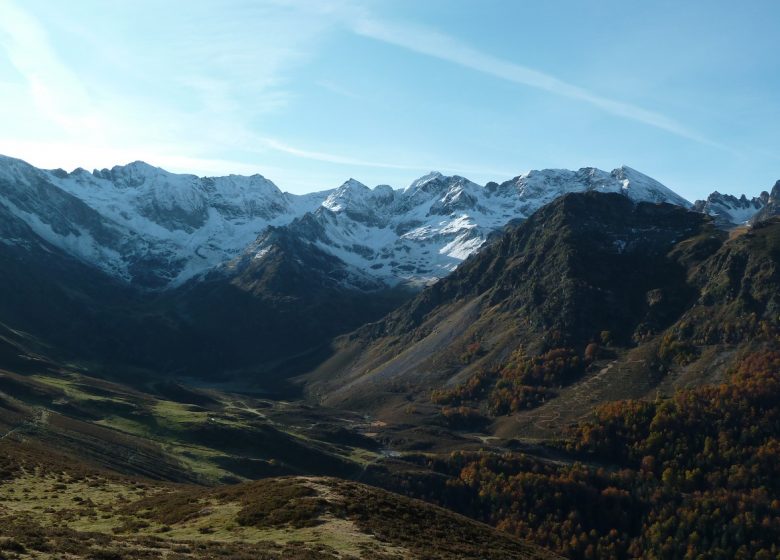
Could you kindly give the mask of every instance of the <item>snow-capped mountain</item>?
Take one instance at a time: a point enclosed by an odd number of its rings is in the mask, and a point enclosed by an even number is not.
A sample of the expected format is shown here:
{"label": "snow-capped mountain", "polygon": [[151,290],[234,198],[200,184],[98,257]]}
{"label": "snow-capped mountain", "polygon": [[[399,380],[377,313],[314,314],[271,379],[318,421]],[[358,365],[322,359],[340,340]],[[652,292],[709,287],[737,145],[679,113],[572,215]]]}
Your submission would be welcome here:
{"label": "snow-capped mountain", "polygon": [[[200,177],[171,173],[141,162],[90,172],[80,169],[71,172],[42,170],[16,159],[0,156],[0,213],[26,224],[38,237],[122,280],[147,288],[173,287],[214,268],[228,271],[243,259],[263,260],[283,234],[290,236],[340,260],[336,276],[348,284],[364,289],[378,280],[389,286],[404,282],[423,283],[445,276],[483,245],[488,237],[512,221],[525,219],[537,209],[565,193],[591,191],[621,193],[635,201],[668,202],[690,208],[690,203],[653,179],[625,166],[608,173],[597,169],[531,171],[501,184],[491,183],[483,187],[464,178],[433,172],[398,190],[384,184],[371,189],[352,178],[336,189],[303,195],[286,194],[263,176]],[[21,242],[4,235],[6,243]],[[276,233],[267,235],[271,225]]]}
{"label": "snow-capped mountain", "polygon": [[236,256],[268,226],[283,224],[319,206],[322,197],[316,195],[294,196],[283,193],[271,182],[259,175],[248,177],[234,175],[214,178],[170,173],[141,162],[90,173],[82,169],[67,173],[61,170],[44,171],[16,159],[2,157],[0,161],[0,204],[11,214],[27,223],[38,236],[82,260],[97,266],[113,276],[147,287],[177,285]]}
{"label": "snow-capped mountain", "polygon": [[692,209],[711,215],[718,226],[724,228],[731,228],[744,225],[751,225],[774,216],[780,215],[780,181],[777,181],[770,192],[762,191],[758,197],[747,198],[744,194],[738,198],[732,195],[722,194],[716,191],[709,195],[706,200],[697,200]]}
{"label": "snow-capped mountain", "polygon": [[766,206],[770,195],[765,190],[757,197],[747,198],[744,194],[738,198],[732,195],[725,195],[715,191],[704,200],[697,200],[694,204],[694,210],[711,215],[720,227],[732,227],[750,222],[752,218]]}

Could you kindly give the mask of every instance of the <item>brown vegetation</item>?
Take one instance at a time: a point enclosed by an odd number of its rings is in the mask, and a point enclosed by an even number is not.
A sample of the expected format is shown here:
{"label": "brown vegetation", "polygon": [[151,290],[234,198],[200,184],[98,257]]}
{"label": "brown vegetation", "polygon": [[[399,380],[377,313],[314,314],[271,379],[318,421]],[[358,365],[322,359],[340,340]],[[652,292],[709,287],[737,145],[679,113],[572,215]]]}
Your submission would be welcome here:
{"label": "brown vegetation", "polygon": [[591,464],[542,462],[517,454],[456,453],[443,460],[428,459],[428,467],[454,477],[437,495],[442,503],[573,558],[643,558],[664,559],[777,558],[780,537],[780,351],[768,350],[745,357],[726,384],[681,390],[674,397],[653,402],[627,400],[600,406],[591,420],[575,426],[565,448]]}

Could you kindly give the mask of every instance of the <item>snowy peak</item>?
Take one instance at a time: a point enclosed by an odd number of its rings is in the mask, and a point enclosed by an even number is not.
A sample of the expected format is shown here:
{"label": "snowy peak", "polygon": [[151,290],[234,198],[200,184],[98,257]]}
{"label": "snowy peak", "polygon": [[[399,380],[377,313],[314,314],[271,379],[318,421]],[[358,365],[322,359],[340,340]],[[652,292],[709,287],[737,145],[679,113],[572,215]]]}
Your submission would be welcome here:
{"label": "snowy peak", "polygon": [[549,198],[572,192],[585,192],[589,191],[606,192],[615,192],[623,194],[636,202],[666,202],[690,208],[690,203],[657,181],[625,165],[608,173],[593,167],[582,168],[577,171],[550,169],[529,172],[513,180],[520,196],[526,199],[537,197]]}
{"label": "snowy peak", "polygon": [[39,176],[44,172],[22,160],[6,156],[0,155],[0,179],[8,181],[16,181],[25,184],[30,184],[31,178]]}
{"label": "snowy peak", "polygon": [[413,182],[404,191],[405,195],[412,198],[418,196],[422,193],[433,195],[442,194],[448,190],[454,188],[467,188],[471,186],[480,188],[480,186],[463,177],[455,175],[451,176],[446,176],[438,172],[431,172],[431,173]]}
{"label": "snowy peak", "polygon": [[410,187],[403,191],[399,204],[400,208],[408,209],[427,205],[427,215],[444,215],[463,210],[474,209],[478,201],[480,193],[485,188],[461,176],[445,176],[438,172],[434,172],[414,182]]}
{"label": "snowy peak", "polygon": [[113,184],[122,187],[136,187],[149,182],[158,182],[164,184],[170,181],[172,177],[186,177],[192,180],[198,179],[193,175],[178,176],[168,172],[159,167],[155,167],[142,161],[136,161],[129,164],[121,166],[114,166],[110,171],[106,168],[101,171],[96,170],[92,173],[96,176],[111,180]]}
{"label": "snowy peak", "polygon": [[622,166],[612,171],[611,176],[621,182],[624,193],[630,198],[635,201],[655,202],[656,203],[665,202],[675,204],[689,209],[693,205],[688,201],[657,181],[627,166]]}
{"label": "snowy peak", "polygon": [[388,221],[388,208],[394,200],[395,192],[387,186],[378,187],[373,190],[356,180],[350,179],[329,195],[322,203],[323,208],[337,214],[342,213],[354,221],[375,226],[383,226]]}
{"label": "snowy peak", "polygon": [[743,194],[739,197],[714,191],[704,200],[698,200],[694,203],[693,210],[705,213],[713,217],[717,226],[724,228],[729,228],[758,222],[780,214],[780,182],[778,180],[770,192],[762,191],[759,196],[750,198]]}
{"label": "snowy peak", "polygon": [[532,170],[509,181],[499,186],[497,193],[505,197],[514,195],[508,187],[513,187],[517,199],[524,202],[529,210],[524,211],[525,217],[541,206],[564,194],[572,192],[582,192],[592,189],[601,182],[606,181],[608,176],[605,172],[591,168],[586,168],[575,171],[556,169]]}
{"label": "snowy peak", "polygon": [[623,166],[608,173],[600,169],[589,167],[575,171],[559,169],[532,170],[509,181],[490,189],[492,196],[506,199],[505,207],[512,205],[515,211],[525,218],[542,206],[565,194],[591,191],[622,194],[635,202],[670,203],[689,208],[690,203],[660,183],[643,174],[628,167]]}
{"label": "snowy peak", "polygon": [[440,172],[436,171],[432,171],[427,174],[419,178],[412,182],[404,191],[414,191],[423,187],[427,184],[433,181],[443,178],[443,176]]}
{"label": "snowy peak", "polygon": [[432,204],[429,210],[429,214],[442,216],[449,215],[459,212],[464,212],[476,210],[479,203],[480,196],[484,188],[462,177],[456,176],[445,178],[439,180],[443,188],[437,193],[437,197]]}
{"label": "snowy peak", "polygon": [[[194,175],[170,173],[142,162],[135,162],[125,166],[117,166],[111,169],[96,170],[90,175],[77,170],[64,177],[58,174],[62,188],[82,198],[95,208],[104,211],[119,222],[131,220],[137,215],[172,232],[179,230],[190,233],[205,226],[208,222],[221,217],[227,219],[252,219],[256,217],[271,219],[276,215],[289,211],[289,202],[277,186],[260,175],[244,176],[208,177],[200,178]],[[220,216],[212,216],[215,211]]]}
{"label": "snowy peak", "polygon": [[764,192],[761,196],[748,199],[744,194],[738,198],[732,195],[725,195],[715,191],[704,200],[695,201],[694,209],[712,216],[717,224],[724,227],[730,227],[746,223],[767,204],[768,193]]}
{"label": "snowy peak", "polygon": [[322,204],[326,208],[334,212],[338,212],[357,207],[362,207],[371,202],[373,198],[371,189],[365,185],[356,180],[351,178],[339,187],[328,196]]}

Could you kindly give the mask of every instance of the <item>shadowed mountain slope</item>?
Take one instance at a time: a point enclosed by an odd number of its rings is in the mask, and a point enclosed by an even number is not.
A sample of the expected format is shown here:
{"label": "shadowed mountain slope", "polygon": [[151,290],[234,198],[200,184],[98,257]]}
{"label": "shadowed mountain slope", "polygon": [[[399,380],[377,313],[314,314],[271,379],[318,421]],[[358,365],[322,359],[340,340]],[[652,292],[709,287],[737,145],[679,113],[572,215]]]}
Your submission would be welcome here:
{"label": "shadowed mountain slope", "polygon": [[[431,387],[474,367],[458,361],[469,345],[480,345],[480,361],[501,360],[521,344],[536,352],[553,347],[583,347],[607,330],[625,345],[637,334],[660,331],[678,315],[695,295],[686,283],[684,268],[666,256],[676,242],[701,232],[707,225],[706,217],[671,205],[635,204],[621,195],[589,193],[567,195],[546,206],[447,277],[377,323],[365,327],[339,340],[340,352],[311,376],[315,381],[312,391],[322,391],[328,402],[351,401],[371,387],[388,390],[397,382]],[[647,299],[652,289],[665,301],[658,307]]]}

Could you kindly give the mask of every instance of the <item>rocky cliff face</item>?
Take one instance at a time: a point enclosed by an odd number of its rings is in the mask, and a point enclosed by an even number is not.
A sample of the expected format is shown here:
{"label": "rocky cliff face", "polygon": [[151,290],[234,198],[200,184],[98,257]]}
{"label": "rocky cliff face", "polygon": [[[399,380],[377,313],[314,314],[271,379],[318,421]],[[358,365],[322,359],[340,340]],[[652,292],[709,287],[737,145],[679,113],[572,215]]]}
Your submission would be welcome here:
{"label": "rocky cliff face", "polygon": [[765,204],[761,210],[751,217],[750,222],[751,224],[755,224],[761,221],[767,220],[775,216],[780,215],[780,180],[775,183],[775,184],[770,193],[765,197],[766,193],[762,193],[762,198],[766,200]]}

